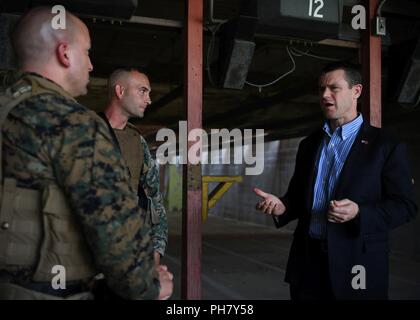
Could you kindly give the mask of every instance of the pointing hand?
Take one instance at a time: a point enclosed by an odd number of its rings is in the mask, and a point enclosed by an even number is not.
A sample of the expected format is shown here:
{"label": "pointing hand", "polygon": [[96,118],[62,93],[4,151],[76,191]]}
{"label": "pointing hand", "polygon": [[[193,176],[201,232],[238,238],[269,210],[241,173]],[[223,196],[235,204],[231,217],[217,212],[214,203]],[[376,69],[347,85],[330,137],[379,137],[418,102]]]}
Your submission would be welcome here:
{"label": "pointing hand", "polygon": [[257,188],[254,188],[254,192],[263,199],[261,201],[257,203],[256,208],[258,210],[262,211],[267,214],[270,215],[277,215],[275,216],[281,215],[285,212],[286,208],[282,201],[277,197],[271,194],[265,192]]}

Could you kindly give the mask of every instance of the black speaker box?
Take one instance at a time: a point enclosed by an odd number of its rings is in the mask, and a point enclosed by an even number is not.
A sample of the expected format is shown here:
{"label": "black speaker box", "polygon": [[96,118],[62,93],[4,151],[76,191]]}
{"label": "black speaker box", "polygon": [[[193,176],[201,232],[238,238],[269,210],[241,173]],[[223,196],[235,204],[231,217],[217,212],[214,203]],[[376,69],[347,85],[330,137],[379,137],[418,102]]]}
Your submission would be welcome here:
{"label": "black speaker box", "polygon": [[416,107],[420,102],[420,38],[403,44],[399,44],[398,47],[394,47],[390,52],[392,57],[390,62],[389,85],[388,87],[391,93],[391,98],[401,104],[402,106],[410,108]]}
{"label": "black speaker box", "polygon": [[223,88],[236,89],[242,89],[245,83],[250,65],[254,54],[255,43],[251,41],[236,39],[232,39],[224,43],[222,51],[226,51],[226,54],[221,54],[222,58],[220,59],[221,65],[221,85]]}
{"label": "black speaker box", "polygon": [[242,89],[245,83],[250,65],[253,57],[255,47],[254,36],[258,20],[256,16],[248,16],[242,15],[229,21],[221,28],[219,48],[219,62],[220,84],[223,88],[238,89]]}

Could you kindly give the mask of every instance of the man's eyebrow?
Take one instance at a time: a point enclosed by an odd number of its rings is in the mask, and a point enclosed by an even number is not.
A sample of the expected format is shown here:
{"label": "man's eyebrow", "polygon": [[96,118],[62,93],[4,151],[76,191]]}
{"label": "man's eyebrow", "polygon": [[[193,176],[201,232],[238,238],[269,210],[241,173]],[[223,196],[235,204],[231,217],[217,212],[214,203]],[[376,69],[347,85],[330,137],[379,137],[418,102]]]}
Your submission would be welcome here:
{"label": "man's eyebrow", "polygon": [[335,81],[330,83],[325,84],[325,86],[335,86],[339,85],[339,82]]}

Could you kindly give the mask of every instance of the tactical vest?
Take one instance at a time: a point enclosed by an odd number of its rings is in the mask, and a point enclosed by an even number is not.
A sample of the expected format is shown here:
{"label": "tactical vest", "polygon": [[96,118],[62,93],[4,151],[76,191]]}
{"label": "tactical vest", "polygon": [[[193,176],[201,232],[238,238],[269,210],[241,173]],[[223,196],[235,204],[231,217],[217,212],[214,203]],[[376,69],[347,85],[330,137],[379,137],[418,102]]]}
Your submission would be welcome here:
{"label": "tactical vest", "polygon": [[130,183],[134,190],[138,190],[140,181],[140,177],[142,172],[144,161],[144,152],[143,147],[141,143],[141,136],[136,127],[129,123],[128,122],[124,130],[113,129],[119,145],[123,159],[125,160],[130,172]]}
{"label": "tactical vest", "polygon": [[[9,270],[21,267],[31,267],[36,269],[31,280],[35,282],[50,282],[55,275],[51,273],[54,265],[61,265],[65,267],[66,275],[66,281],[79,281],[91,279],[97,272],[79,224],[71,210],[64,194],[57,184],[51,183],[43,190],[26,189],[18,187],[15,179],[7,178],[3,179],[2,165],[0,167],[0,270]],[[2,128],[8,114],[14,107],[26,99],[37,95],[56,92],[52,89],[48,89],[48,80],[42,81],[34,80],[30,77],[26,77],[0,95],[0,165],[2,161]],[[14,285],[5,283],[0,279],[2,295],[9,293],[18,297],[28,297],[28,291]],[[29,296],[40,298],[47,295],[32,292]]]}

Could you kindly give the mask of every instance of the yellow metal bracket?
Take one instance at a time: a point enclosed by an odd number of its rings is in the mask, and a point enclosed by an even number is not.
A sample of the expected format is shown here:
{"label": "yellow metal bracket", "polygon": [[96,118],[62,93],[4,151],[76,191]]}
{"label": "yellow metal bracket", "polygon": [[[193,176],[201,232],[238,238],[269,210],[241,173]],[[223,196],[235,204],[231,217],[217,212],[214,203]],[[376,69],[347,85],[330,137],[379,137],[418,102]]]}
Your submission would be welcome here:
{"label": "yellow metal bracket", "polygon": [[[239,183],[243,181],[242,176],[202,176],[202,221],[206,221],[208,214],[208,210],[212,208],[216,205],[217,201],[221,199],[222,197],[235,182]],[[217,182],[219,183],[213,191],[212,191],[209,196],[208,191],[208,184],[212,182]]]}

